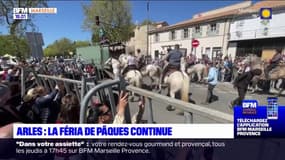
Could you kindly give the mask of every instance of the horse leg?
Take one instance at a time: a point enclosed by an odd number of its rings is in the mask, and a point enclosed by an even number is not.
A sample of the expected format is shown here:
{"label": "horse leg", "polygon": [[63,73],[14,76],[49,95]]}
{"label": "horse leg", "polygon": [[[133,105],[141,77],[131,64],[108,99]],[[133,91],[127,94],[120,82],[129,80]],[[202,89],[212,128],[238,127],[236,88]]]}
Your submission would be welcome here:
{"label": "horse leg", "polygon": [[[172,106],[172,105],[168,105],[166,108],[168,111],[174,111],[175,110],[175,107]],[[175,92],[173,92],[171,89],[170,93],[168,92],[169,93],[171,98],[175,98]],[[170,87],[169,87],[170,88]],[[170,90],[170,89],[169,90]]]}
{"label": "horse leg", "polygon": [[159,88],[159,77],[156,77],[155,80],[155,84],[157,91]]}
{"label": "horse leg", "polygon": [[151,88],[152,90],[154,85],[154,81],[153,77],[150,76],[151,82],[150,86],[151,84]]}
{"label": "horse leg", "polygon": [[199,83],[202,83],[201,73],[202,74],[201,72],[197,72],[198,80]]}

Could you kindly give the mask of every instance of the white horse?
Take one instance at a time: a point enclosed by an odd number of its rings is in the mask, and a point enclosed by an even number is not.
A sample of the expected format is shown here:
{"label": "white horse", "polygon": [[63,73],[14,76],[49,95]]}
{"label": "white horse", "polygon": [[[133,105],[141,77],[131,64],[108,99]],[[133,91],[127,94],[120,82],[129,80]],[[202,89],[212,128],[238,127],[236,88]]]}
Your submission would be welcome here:
{"label": "white horse", "polygon": [[[124,79],[131,85],[136,87],[141,88],[142,84],[142,73],[141,75],[140,71],[136,70],[132,70],[128,71],[125,75]],[[109,58],[105,63],[106,64],[111,64],[112,66],[114,75],[120,75],[120,68],[122,65],[121,61],[118,60],[113,58]],[[134,94],[132,91],[131,96],[131,102],[134,98]]]}
{"label": "white horse", "polygon": [[[175,94],[179,91],[180,91],[181,99],[182,100],[186,102],[190,101],[188,96],[189,90],[190,80],[188,75],[182,72],[178,71],[174,71],[174,72],[164,78],[164,83],[168,84],[168,94],[169,94],[171,98],[175,98]],[[175,108],[167,106],[168,110],[172,110]]]}
{"label": "white horse", "polygon": [[152,64],[150,64],[142,68],[141,72],[142,74],[142,76],[148,76],[151,80],[151,85],[154,84],[155,84],[157,90],[159,87],[160,78],[162,71],[162,70],[160,66]]}
{"label": "white horse", "polygon": [[125,54],[121,54],[119,57],[119,59],[118,59],[120,63],[122,68],[126,68],[128,64],[128,61],[127,56],[129,56]]}
{"label": "white horse", "polygon": [[110,57],[105,63],[105,65],[111,65],[113,70],[114,77],[115,79],[119,78],[120,74],[120,70],[121,66],[120,68],[120,63],[117,59]]}
{"label": "white horse", "polygon": [[194,74],[197,74],[198,78],[198,82],[202,82],[204,76],[205,78],[206,76],[207,66],[203,64],[196,64],[186,69],[187,74],[189,75],[191,79],[193,78]]}

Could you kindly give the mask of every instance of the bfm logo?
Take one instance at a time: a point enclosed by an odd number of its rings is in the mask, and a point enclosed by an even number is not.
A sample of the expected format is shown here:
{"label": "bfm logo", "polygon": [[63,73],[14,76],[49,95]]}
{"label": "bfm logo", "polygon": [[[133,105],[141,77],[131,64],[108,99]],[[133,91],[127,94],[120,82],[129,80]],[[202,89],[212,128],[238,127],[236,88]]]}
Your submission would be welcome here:
{"label": "bfm logo", "polygon": [[16,14],[28,14],[28,8],[13,8],[13,13]]}
{"label": "bfm logo", "polygon": [[28,19],[28,8],[13,8],[13,19],[18,19],[19,20],[24,19]]}
{"label": "bfm logo", "polygon": [[255,100],[244,100],[242,103],[242,113],[248,115],[256,115],[256,109],[258,105],[258,102]]}

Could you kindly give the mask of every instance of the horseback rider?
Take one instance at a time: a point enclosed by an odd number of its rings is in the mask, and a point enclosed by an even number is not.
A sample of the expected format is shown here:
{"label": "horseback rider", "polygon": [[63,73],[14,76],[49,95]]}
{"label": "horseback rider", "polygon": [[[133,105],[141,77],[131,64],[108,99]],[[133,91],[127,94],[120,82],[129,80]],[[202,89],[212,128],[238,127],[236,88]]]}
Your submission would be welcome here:
{"label": "horseback rider", "polygon": [[175,49],[170,51],[166,57],[165,56],[164,60],[168,61],[168,65],[165,66],[162,72],[162,75],[160,80],[161,84],[162,84],[166,73],[170,70],[168,69],[173,69],[180,70],[180,67],[181,59],[183,55],[181,51],[179,51],[179,46],[177,43],[175,46]]}
{"label": "horseback rider", "polygon": [[137,54],[138,68],[142,68],[145,64],[145,58],[143,54],[142,54],[140,49],[137,49]]}
{"label": "horseback rider", "polygon": [[196,60],[196,56],[191,53],[188,57],[187,55],[187,68],[193,65],[195,65]]}
{"label": "horseback rider", "polygon": [[282,53],[281,55],[282,50],[281,49],[277,49],[275,54],[271,60],[269,65],[268,66],[265,70],[265,75],[266,79],[269,79],[269,72],[273,69],[277,67],[280,62],[281,60],[282,62]]}
{"label": "horseback rider", "polygon": [[152,64],[155,65],[159,66],[159,62],[160,62],[158,57],[156,57],[152,60]]}
{"label": "horseback rider", "polygon": [[136,57],[135,57],[133,52],[130,52],[127,58],[127,64],[128,64],[126,68],[123,70],[122,75],[125,75],[128,71],[132,70],[136,70],[137,68],[137,62]]}

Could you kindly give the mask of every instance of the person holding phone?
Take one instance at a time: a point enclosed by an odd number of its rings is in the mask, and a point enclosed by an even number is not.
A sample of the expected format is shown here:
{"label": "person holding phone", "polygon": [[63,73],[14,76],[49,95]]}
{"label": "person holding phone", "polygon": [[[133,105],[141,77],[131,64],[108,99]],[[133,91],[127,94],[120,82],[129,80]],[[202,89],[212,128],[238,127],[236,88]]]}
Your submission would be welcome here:
{"label": "person holding phone", "polygon": [[[110,103],[106,102],[102,103],[98,103],[94,105],[87,110],[87,123],[109,124],[111,123],[116,124],[121,124],[125,123],[125,110],[127,106],[128,102],[128,93],[124,92],[120,92],[118,99],[115,95],[114,97],[116,103],[116,98],[117,100],[117,109],[115,117],[112,115]],[[138,103],[139,109],[139,111],[135,114],[134,114],[132,118],[132,122],[133,124],[141,122],[142,116],[144,112],[145,105],[145,101],[143,97],[139,104]]]}

